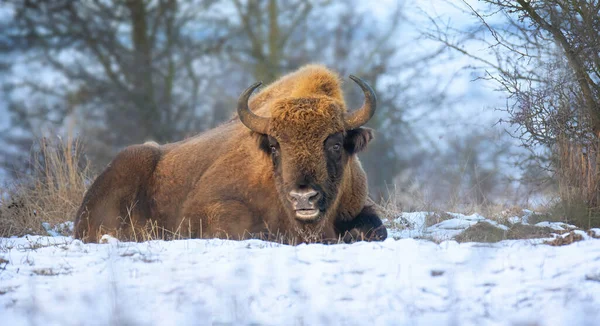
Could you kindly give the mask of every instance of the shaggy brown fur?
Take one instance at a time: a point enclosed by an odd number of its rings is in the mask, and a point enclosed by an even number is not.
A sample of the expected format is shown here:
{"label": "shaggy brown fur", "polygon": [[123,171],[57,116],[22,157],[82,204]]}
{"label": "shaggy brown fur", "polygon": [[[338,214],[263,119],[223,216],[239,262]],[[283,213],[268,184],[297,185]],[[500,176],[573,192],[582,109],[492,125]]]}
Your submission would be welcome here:
{"label": "shaggy brown fur", "polygon": [[[159,146],[153,142],[128,147],[119,154],[96,180],[86,194],[75,220],[75,237],[96,243],[103,232],[124,238],[140,240],[135,235],[136,231],[151,225],[160,229],[166,238],[171,234],[200,238],[215,237],[240,239],[281,234],[296,242],[335,241],[341,237],[346,241],[358,238],[369,240],[386,239],[387,233],[379,218],[370,207],[366,206],[367,192],[366,176],[356,156],[373,137],[371,129],[363,128],[345,130],[344,119],[346,111],[338,75],[321,66],[309,65],[276,81],[251,99],[248,105],[255,114],[271,118],[267,134],[261,134],[250,130],[236,118],[216,128],[181,142]],[[310,187],[319,192],[319,216],[313,221],[307,222],[296,219],[288,197],[290,190],[303,188]]]}

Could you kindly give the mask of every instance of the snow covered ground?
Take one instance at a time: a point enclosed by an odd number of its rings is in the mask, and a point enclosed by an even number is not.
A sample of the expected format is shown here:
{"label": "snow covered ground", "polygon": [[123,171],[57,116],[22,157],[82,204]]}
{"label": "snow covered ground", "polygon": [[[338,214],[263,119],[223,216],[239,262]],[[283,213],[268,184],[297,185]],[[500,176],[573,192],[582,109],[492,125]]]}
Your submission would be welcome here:
{"label": "snow covered ground", "polygon": [[[439,216],[439,213],[429,212],[406,212],[402,213],[394,220],[392,225],[401,226],[398,228],[393,228],[388,229],[388,235],[396,239],[409,238],[424,238],[436,241],[452,240],[470,227],[480,223],[486,223],[491,226],[503,231],[508,231],[509,227],[518,223],[522,225],[529,225],[529,219],[535,212],[528,210],[523,210],[522,216],[513,216],[506,218],[508,226],[482,216],[476,213],[471,215],[467,215],[449,212],[445,213],[446,217],[438,223],[428,226],[427,221],[428,216]],[[545,227],[559,232],[573,230],[585,238],[589,237],[584,231],[576,230],[576,226],[560,222],[553,222],[543,221],[532,225],[540,228]],[[559,236],[558,232],[555,236]]]}
{"label": "snow covered ground", "polygon": [[[49,237],[30,236],[19,238],[0,238],[0,325],[357,325],[361,324],[384,325],[600,325],[600,240],[589,237],[567,246],[555,247],[542,244],[539,240],[509,240],[491,244],[444,241],[438,244],[431,241],[406,238],[378,243],[356,243],[349,245],[302,245],[294,247],[254,240],[244,241],[207,240],[155,241],[137,244],[112,241],[107,244],[84,244],[69,237]],[[433,229],[456,231],[458,222],[451,219]],[[457,214],[456,218],[469,225],[480,218],[474,215],[467,218]],[[413,225],[412,235],[421,235],[430,228]],[[393,235],[411,236],[409,231],[391,231]],[[412,221],[421,223],[416,214]]]}

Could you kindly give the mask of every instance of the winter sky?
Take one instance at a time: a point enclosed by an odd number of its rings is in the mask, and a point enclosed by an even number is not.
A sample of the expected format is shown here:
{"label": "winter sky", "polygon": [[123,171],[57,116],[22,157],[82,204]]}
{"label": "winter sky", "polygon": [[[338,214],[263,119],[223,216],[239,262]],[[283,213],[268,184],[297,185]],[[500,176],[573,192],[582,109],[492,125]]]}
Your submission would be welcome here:
{"label": "winter sky", "polygon": [[[447,53],[439,63],[434,64],[430,67],[433,77],[445,85],[450,98],[454,99],[454,104],[441,108],[429,114],[425,112],[425,119],[427,127],[428,138],[442,145],[450,137],[459,137],[466,130],[491,130],[495,121],[502,117],[501,113],[492,109],[505,105],[503,94],[494,91],[492,85],[483,81],[474,81],[475,76],[472,71],[462,69],[474,62],[470,59],[456,54]],[[403,45],[402,53],[413,56],[441,47],[433,41],[419,39],[419,31],[427,28],[430,23],[426,15],[437,17],[445,22],[449,22],[456,26],[465,26],[478,22],[457,8],[465,8],[465,4],[461,1],[430,0],[400,1],[402,7],[407,20],[402,26],[397,42]],[[359,2],[364,10],[371,10],[374,14],[383,18],[388,17],[398,5],[398,0],[382,0],[375,5],[369,2]],[[6,104],[0,97],[0,130],[9,127],[10,122],[6,110]],[[19,74],[27,74],[32,72],[17,64],[13,71]],[[37,77],[50,81],[53,77],[47,73],[36,71]],[[8,10],[0,5],[0,18],[9,14]],[[485,55],[485,49],[471,48],[474,53]],[[478,3],[472,0],[467,2],[476,7]],[[415,116],[420,116],[424,112],[414,112]],[[6,76],[0,76],[0,85],[3,81]],[[419,46],[412,46],[413,42]],[[3,177],[0,171],[0,179]]]}

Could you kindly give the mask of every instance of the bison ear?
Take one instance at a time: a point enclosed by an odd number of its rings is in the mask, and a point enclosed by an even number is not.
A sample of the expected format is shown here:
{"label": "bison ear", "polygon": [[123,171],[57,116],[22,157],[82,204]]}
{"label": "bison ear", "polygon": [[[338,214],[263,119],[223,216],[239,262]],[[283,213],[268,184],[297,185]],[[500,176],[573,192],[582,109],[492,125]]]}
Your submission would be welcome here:
{"label": "bison ear", "polygon": [[374,138],[373,129],[369,128],[362,127],[350,130],[347,131],[344,143],[344,147],[351,155],[360,152],[366,148],[368,143]]}

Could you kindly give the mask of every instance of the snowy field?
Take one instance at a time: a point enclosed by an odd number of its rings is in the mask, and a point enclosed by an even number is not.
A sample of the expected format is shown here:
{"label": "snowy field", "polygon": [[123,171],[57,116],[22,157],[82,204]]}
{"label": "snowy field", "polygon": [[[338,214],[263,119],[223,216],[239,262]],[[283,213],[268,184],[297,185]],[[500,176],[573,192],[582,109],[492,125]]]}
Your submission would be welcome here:
{"label": "snowy field", "polygon": [[[600,240],[586,236],[584,240],[565,246],[555,247],[543,244],[541,240],[508,240],[492,244],[478,243],[458,243],[450,239],[439,243],[411,238],[389,239],[383,242],[330,245],[301,245],[294,247],[254,240],[244,241],[205,240],[157,241],[142,243],[126,243],[113,240],[106,244],[84,244],[69,237],[51,237],[29,236],[20,238],[0,238],[0,325],[364,325],[600,325]],[[421,235],[430,231],[440,235],[444,229],[453,234],[484,219],[476,216],[456,216],[456,221],[426,228],[420,224],[419,214],[403,216],[412,221],[413,232],[390,230],[398,237]]]}

